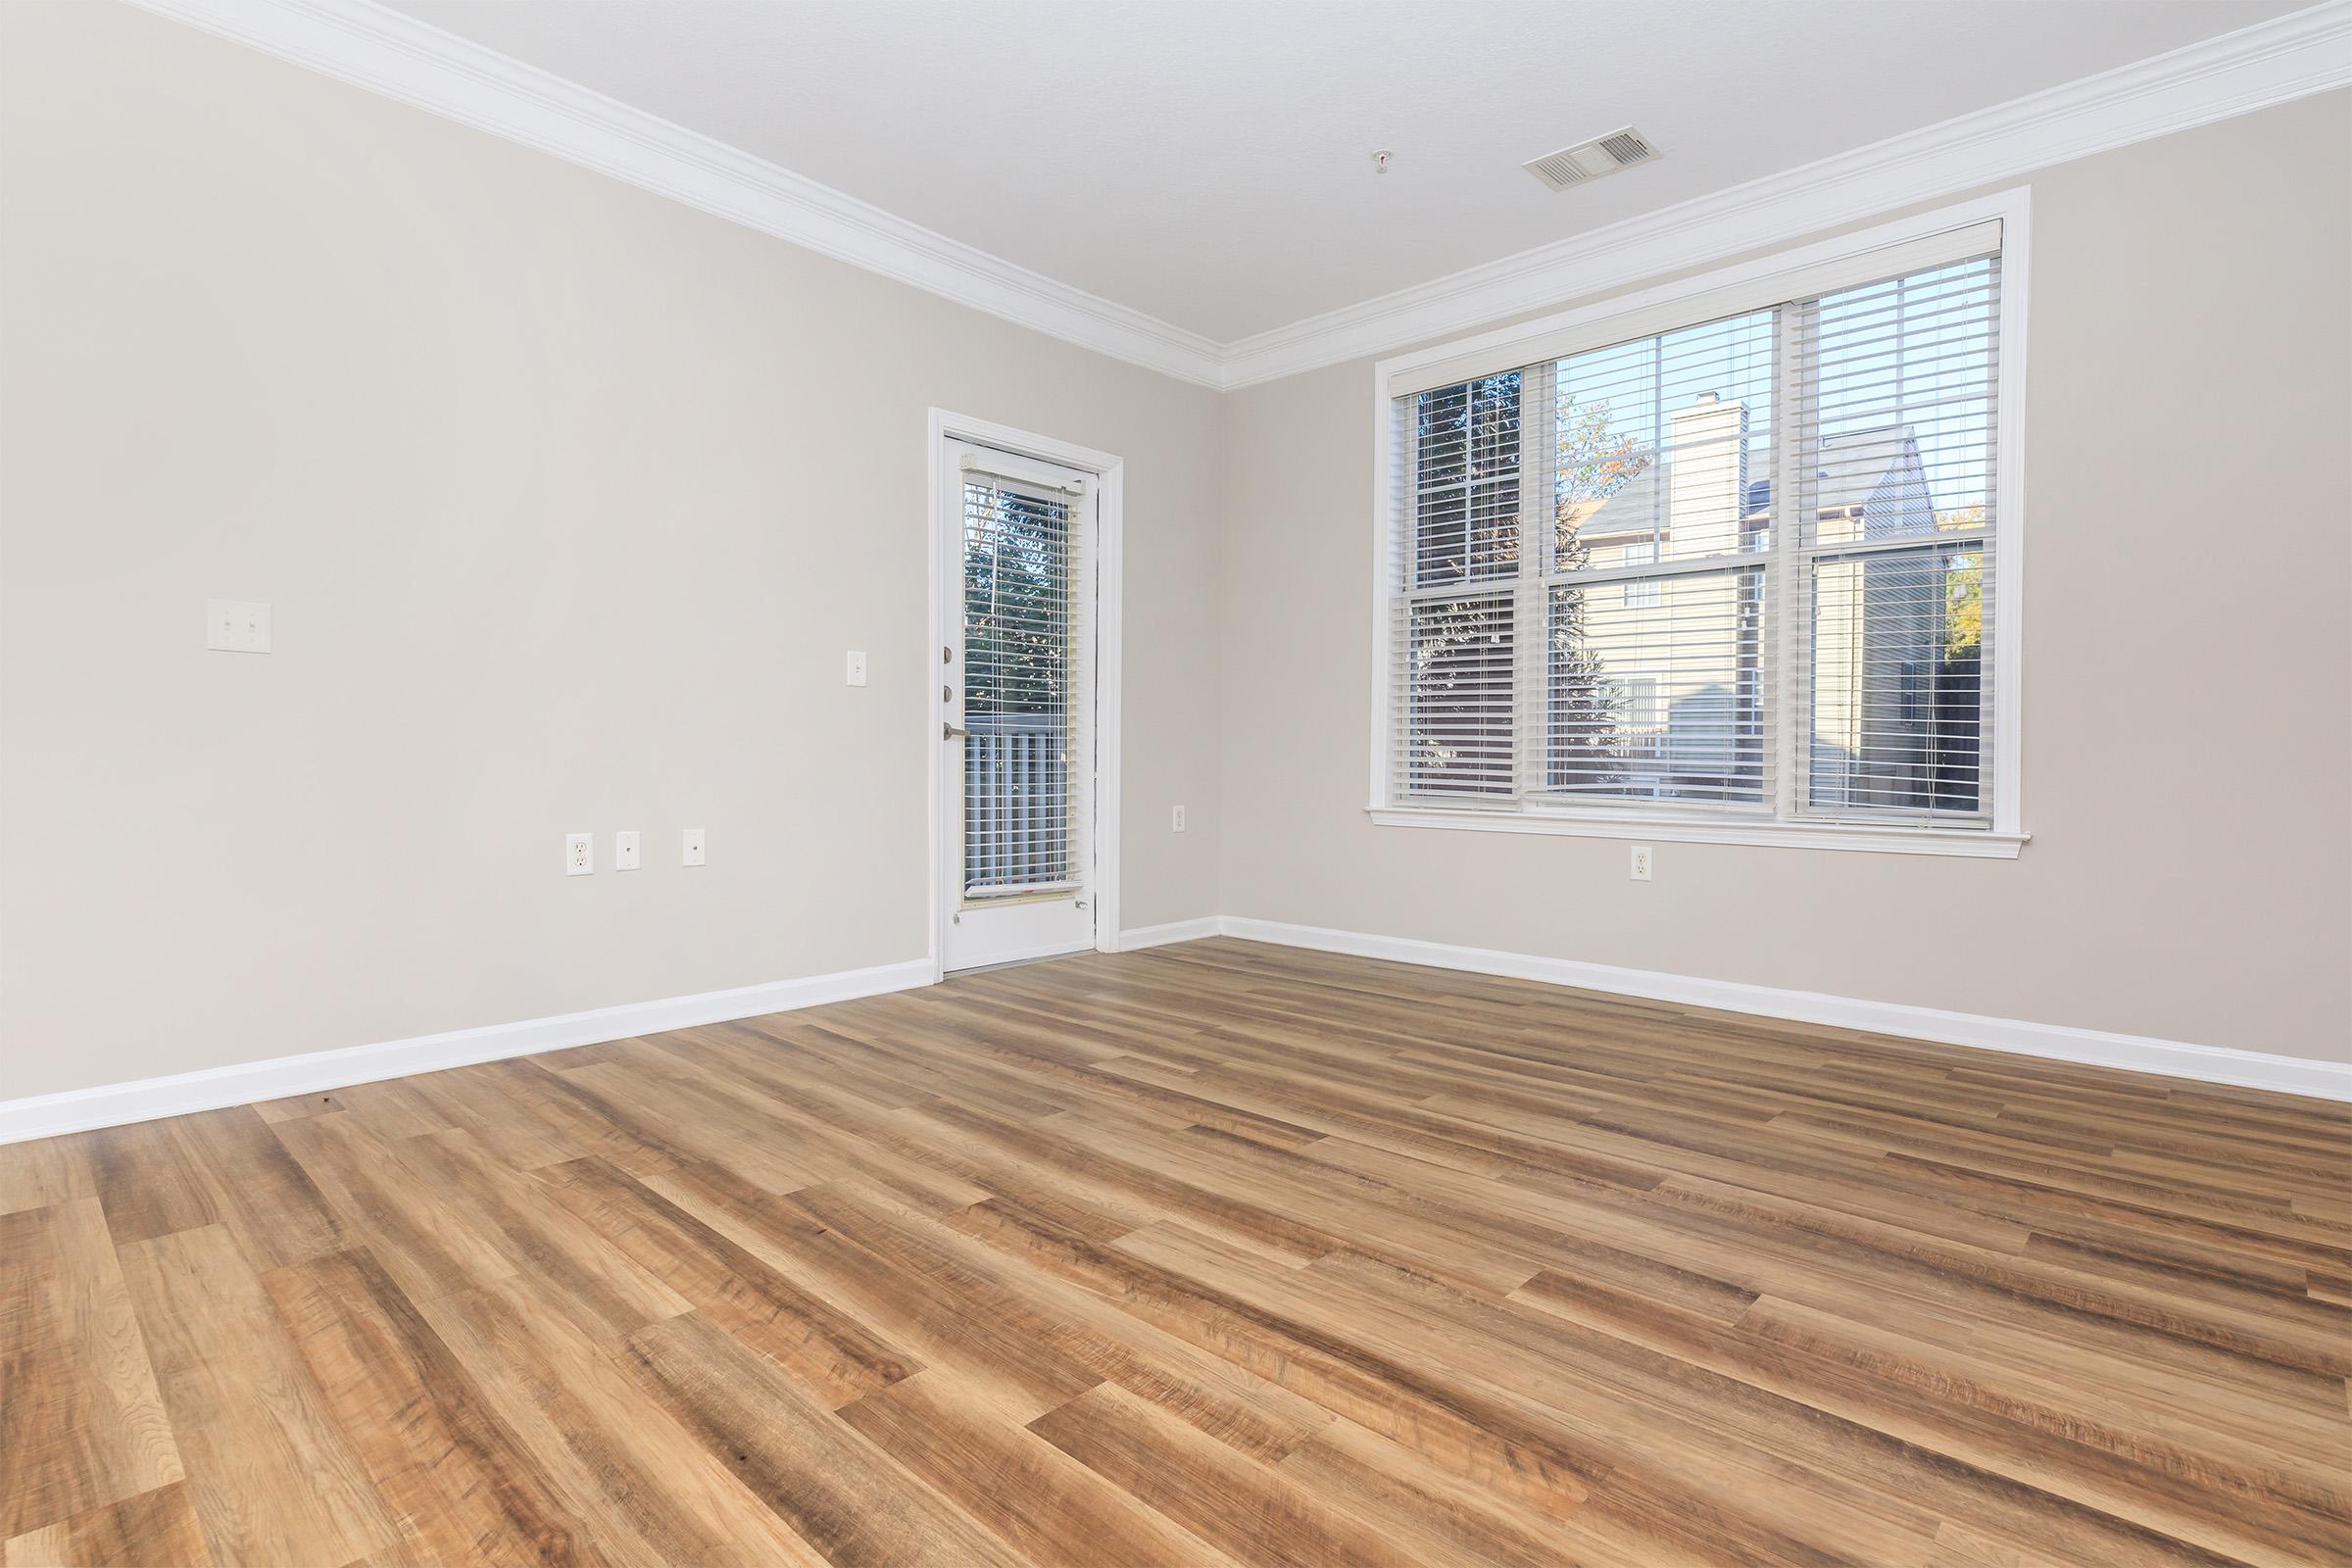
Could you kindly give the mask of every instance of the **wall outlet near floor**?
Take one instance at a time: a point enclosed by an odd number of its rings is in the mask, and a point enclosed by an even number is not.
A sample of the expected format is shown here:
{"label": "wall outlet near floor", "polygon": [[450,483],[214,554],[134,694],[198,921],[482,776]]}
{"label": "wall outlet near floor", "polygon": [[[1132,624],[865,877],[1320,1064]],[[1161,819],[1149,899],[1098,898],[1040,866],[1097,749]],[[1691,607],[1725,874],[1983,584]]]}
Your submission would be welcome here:
{"label": "wall outlet near floor", "polygon": [[613,867],[616,871],[635,870],[641,868],[641,834],[635,830],[615,832]]}
{"label": "wall outlet near floor", "polygon": [[591,875],[594,869],[593,844],[594,834],[585,832],[567,834],[565,838],[564,868],[566,876]]}
{"label": "wall outlet near floor", "polygon": [[1184,833],[1187,829],[1187,818],[1186,808],[1182,805],[1175,805],[1172,810],[1172,831],[1176,833]]}
{"label": "wall outlet near floor", "polygon": [[1653,879],[1653,852],[1651,847],[1646,845],[1634,845],[1631,850],[1631,879],[1647,882]]}
{"label": "wall outlet near floor", "polygon": [[270,612],[268,603],[207,600],[207,645],[208,650],[266,654],[270,652]]}
{"label": "wall outlet near floor", "polygon": [[705,830],[701,828],[686,828],[683,834],[682,864],[686,866],[699,866],[706,863],[706,841]]}
{"label": "wall outlet near floor", "polygon": [[861,651],[849,651],[846,657],[846,683],[853,687],[864,687],[867,683],[867,664],[866,654]]}

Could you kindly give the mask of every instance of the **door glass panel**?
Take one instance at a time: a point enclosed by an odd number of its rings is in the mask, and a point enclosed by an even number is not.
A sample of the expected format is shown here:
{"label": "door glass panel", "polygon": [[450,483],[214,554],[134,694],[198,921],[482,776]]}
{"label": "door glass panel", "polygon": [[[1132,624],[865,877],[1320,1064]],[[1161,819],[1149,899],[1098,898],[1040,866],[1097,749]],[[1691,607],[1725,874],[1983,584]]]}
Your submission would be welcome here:
{"label": "door glass panel", "polygon": [[1071,885],[1069,757],[1071,730],[1071,511],[1069,498],[1011,487],[1002,480],[974,475],[963,490],[963,576],[965,690],[963,889],[968,900],[1067,888]]}

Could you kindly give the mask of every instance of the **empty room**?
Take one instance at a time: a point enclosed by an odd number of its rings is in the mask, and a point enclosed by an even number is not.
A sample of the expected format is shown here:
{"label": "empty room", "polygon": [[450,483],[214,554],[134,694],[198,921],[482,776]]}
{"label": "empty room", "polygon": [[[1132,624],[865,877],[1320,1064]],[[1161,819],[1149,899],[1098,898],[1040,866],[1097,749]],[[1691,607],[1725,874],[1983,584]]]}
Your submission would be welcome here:
{"label": "empty room", "polygon": [[2000,1568],[2352,1565],[2352,0],[0,0],[0,1568]]}

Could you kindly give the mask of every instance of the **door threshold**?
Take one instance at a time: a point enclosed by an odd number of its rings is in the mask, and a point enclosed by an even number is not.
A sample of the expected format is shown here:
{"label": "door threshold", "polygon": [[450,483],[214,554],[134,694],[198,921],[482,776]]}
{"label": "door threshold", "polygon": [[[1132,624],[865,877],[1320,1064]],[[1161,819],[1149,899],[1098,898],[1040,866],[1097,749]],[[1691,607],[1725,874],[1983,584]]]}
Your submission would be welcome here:
{"label": "door threshold", "polygon": [[943,971],[943,978],[953,978],[1052,961],[1098,951],[1088,946],[1058,952],[1031,955],[961,968]]}

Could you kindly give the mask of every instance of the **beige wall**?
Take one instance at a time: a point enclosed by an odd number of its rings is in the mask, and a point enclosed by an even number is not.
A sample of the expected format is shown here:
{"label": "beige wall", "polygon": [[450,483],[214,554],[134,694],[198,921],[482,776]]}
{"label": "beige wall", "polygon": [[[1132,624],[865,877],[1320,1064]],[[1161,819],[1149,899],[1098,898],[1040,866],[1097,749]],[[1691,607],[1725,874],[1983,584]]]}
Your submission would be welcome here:
{"label": "beige wall", "polygon": [[[1366,822],[1369,365],[1357,362],[1221,398],[1075,349],[121,5],[0,6],[0,1099],[900,960],[923,954],[924,410],[936,403],[1127,457],[1126,926],[1224,912],[2306,1055],[2345,1054],[2352,727],[2343,646],[2352,418],[2352,95],[2335,94],[2047,172],[2034,178],[2026,853],[2013,862],[1662,844],[1655,883],[1630,884],[1621,842],[1377,829]],[[265,660],[204,653],[197,621],[208,596],[270,600],[278,651]],[[562,833],[598,831],[599,875],[557,874]],[[610,833],[642,829],[648,868],[612,874]],[[710,830],[710,866],[673,864],[683,825]],[[840,683],[850,647],[870,653],[871,686]]]}
{"label": "beige wall", "polygon": [[2344,636],[2352,537],[2352,94],[2337,93],[2046,171],[2034,176],[2027,500],[2025,810],[2033,841],[2015,862],[1663,843],[1652,884],[1630,882],[1624,842],[1375,827],[1364,817],[1369,679],[1371,365],[1358,362],[1234,393],[1224,400],[1224,908],[1227,913],[2291,1054],[2343,1058],[2352,1025],[2352,712]]}
{"label": "beige wall", "polygon": [[[0,4],[0,1099],[919,957],[924,954],[925,414],[935,404],[1121,454],[1127,461],[1125,920],[1132,927],[1216,911],[1215,395],[1079,350],[122,5]],[[200,628],[208,596],[270,601],[277,650],[267,659],[205,653]],[[563,833],[598,831],[598,875],[559,874]],[[643,831],[647,868],[612,874],[611,832]],[[710,864],[676,866],[682,826],[709,830]],[[869,652],[871,685],[843,685],[847,649]],[[1174,802],[1192,808],[1186,836],[1166,832]]]}

